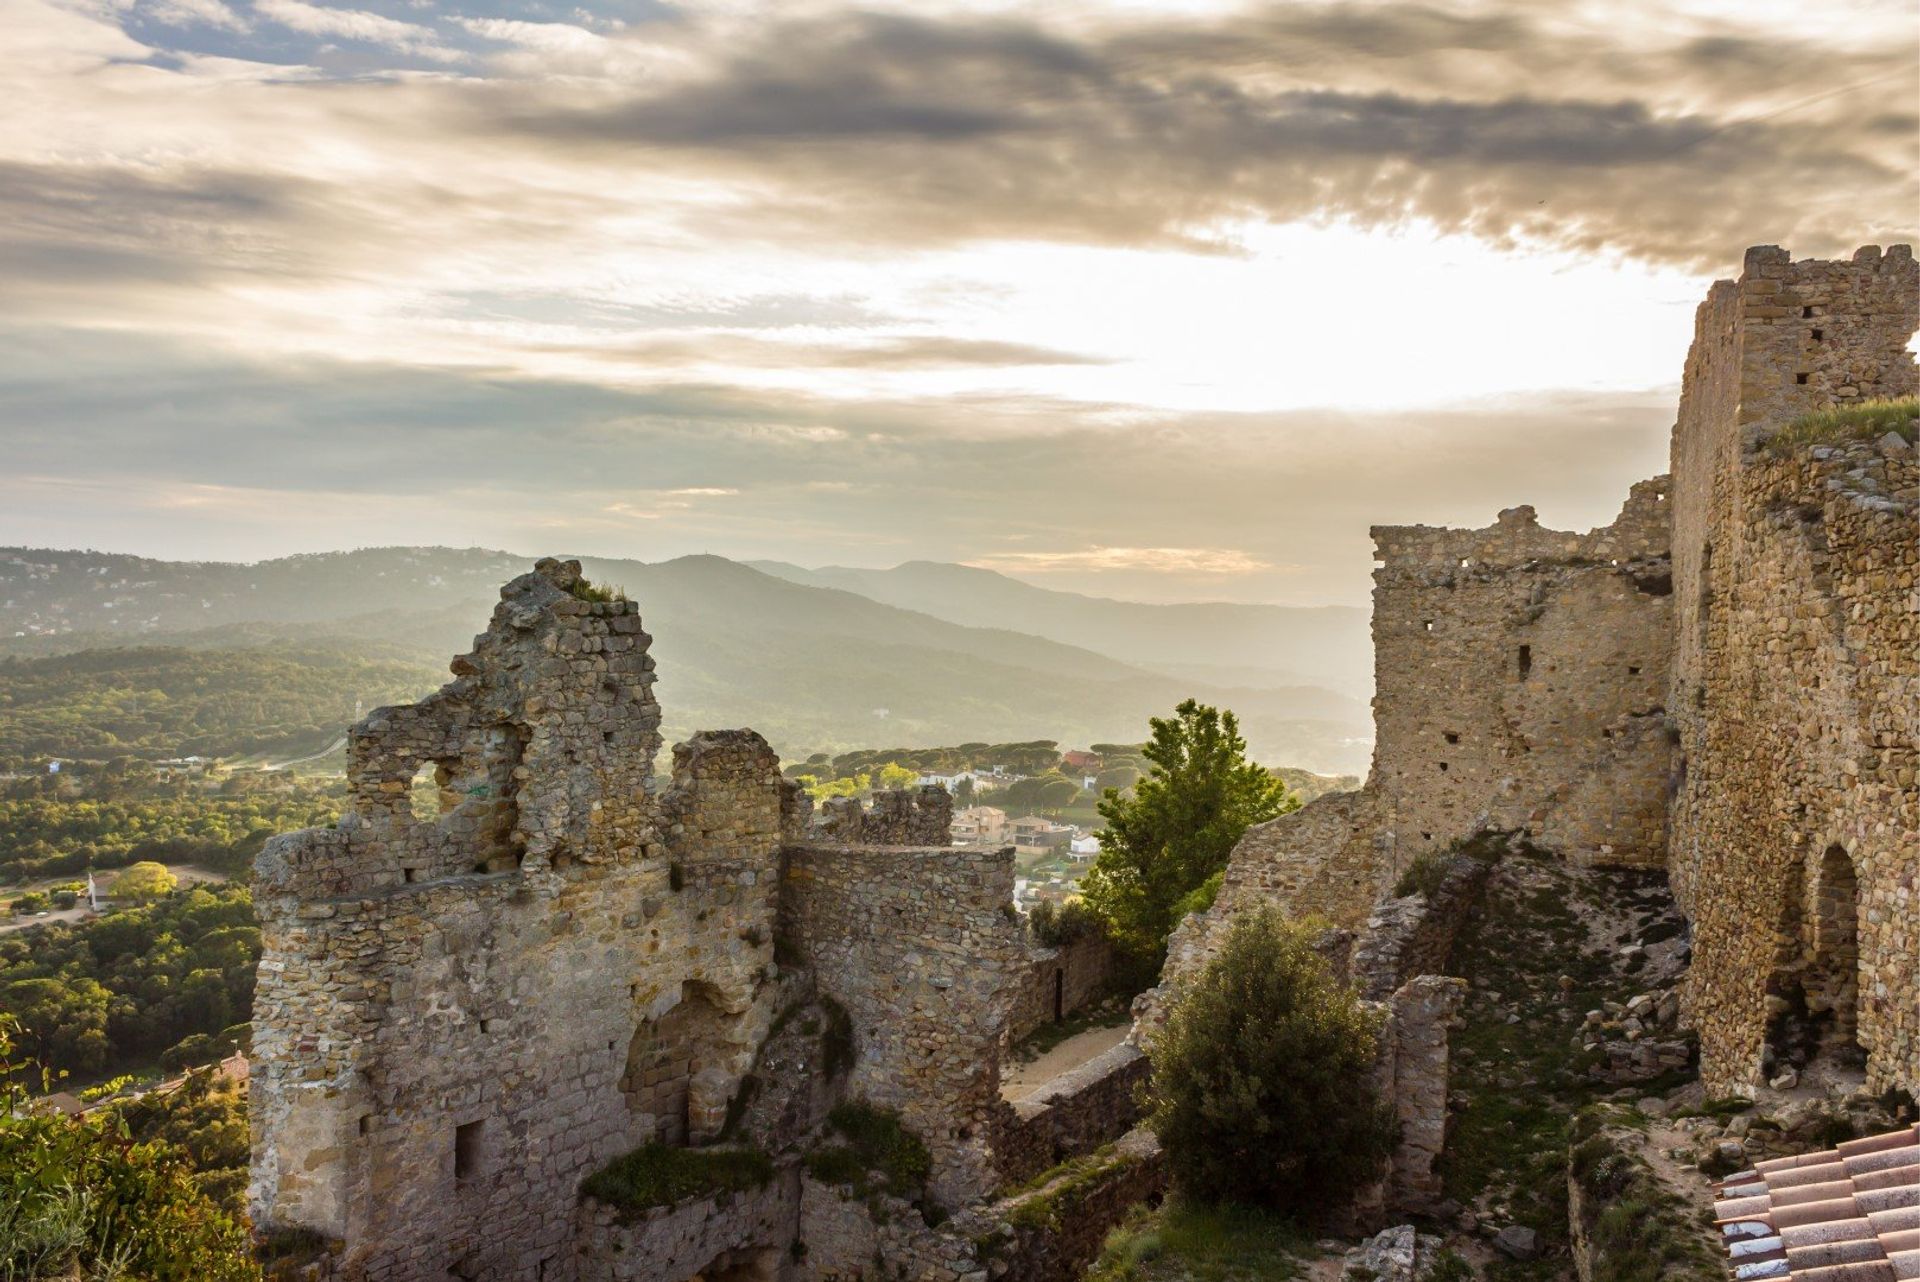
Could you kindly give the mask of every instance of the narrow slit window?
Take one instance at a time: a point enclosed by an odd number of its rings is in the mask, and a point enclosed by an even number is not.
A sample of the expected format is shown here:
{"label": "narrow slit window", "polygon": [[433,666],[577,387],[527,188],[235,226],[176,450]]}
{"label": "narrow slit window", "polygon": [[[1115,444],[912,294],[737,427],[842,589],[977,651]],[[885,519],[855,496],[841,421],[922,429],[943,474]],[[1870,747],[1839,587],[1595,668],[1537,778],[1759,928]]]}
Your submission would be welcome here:
{"label": "narrow slit window", "polygon": [[1519,680],[1526,680],[1530,674],[1532,663],[1531,645],[1522,645],[1518,647],[1517,662],[1517,671]]}
{"label": "narrow slit window", "polygon": [[454,1171],[456,1179],[463,1181],[478,1175],[482,1166],[484,1121],[474,1121],[456,1127],[454,1139]]}

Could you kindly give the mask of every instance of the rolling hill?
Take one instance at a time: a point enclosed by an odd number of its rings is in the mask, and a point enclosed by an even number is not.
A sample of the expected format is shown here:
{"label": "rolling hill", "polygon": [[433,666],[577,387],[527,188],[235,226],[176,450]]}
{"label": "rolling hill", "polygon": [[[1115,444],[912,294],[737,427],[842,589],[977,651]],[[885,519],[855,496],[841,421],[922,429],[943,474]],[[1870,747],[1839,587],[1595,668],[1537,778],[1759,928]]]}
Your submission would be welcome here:
{"label": "rolling hill", "polygon": [[[590,578],[623,587],[640,604],[659,664],[659,693],[671,738],[705,727],[751,724],[787,755],[870,745],[1051,738],[1070,743],[1140,738],[1147,720],[1190,695],[1235,708],[1262,760],[1329,772],[1364,769],[1368,720],[1362,702],[1318,685],[1252,686],[1179,675],[1011,626],[968,626],[832,585],[803,583],[718,557],[697,555],[659,563],[582,558]],[[501,582],[528,564],[526,559],[479,549],[385,548],[237,565],[159,561],[100,553],[0,550],[0,654],[42,654],[160,644],[199,650],[361,646],[389,661],[400,653],[420,664],[423,689],[484,622]]]}

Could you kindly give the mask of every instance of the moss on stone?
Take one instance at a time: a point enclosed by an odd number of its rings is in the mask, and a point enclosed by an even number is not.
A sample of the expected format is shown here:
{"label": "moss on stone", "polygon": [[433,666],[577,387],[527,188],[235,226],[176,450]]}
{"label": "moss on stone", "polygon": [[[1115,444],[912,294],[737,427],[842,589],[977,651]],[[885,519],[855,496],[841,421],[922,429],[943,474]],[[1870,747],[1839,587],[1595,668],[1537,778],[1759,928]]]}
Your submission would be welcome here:
{"label": "moss on stone", "polygon": [[657,1144],[649,1144],[620,1158],[584,1180],[581,1193],[628,1212],[639,1211],[676,1204],[721,1193],[747,1191],[763,1187],[774,1177],[773,1160],[764,1152],[751,1148],[686,1149]]}
{"label": "moss on stone", "polygon": [[857,1197],[884,1194],[912,1201],[921,1197],[931,1168],[930,1154],[920,1138],[904,1126],[897,1112],[877,1107],[861,1100],[837,1105],[828,1116],[828,1131],[845,1142],[821,1145],[806,1157],[807,1172],[819,1182],[851,1187]]}

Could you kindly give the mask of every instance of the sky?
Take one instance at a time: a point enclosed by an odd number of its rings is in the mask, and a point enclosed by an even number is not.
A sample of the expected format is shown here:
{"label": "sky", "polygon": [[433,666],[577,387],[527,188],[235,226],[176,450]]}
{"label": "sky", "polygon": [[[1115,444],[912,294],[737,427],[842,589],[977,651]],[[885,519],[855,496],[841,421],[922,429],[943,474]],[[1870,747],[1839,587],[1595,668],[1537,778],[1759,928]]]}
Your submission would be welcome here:
{"label": "sky", "polygon": [[1908,0],[1527,0],[1235,3],[1224,0],[471,0],[0,0],[0,543],[234,560],[401,542],[660,559],[700,551],[813,565],[965,560],[1050,586],[1137,599],[1364,603],[1374,523],[1487,524],[1501,507],[1532,502],[1548,525],[1582,530],[1611,520],[1632,481],[1661,472],[1695,305],[1754,243],[1818,257],[1912,239],[1920,213],[1920,14]]}

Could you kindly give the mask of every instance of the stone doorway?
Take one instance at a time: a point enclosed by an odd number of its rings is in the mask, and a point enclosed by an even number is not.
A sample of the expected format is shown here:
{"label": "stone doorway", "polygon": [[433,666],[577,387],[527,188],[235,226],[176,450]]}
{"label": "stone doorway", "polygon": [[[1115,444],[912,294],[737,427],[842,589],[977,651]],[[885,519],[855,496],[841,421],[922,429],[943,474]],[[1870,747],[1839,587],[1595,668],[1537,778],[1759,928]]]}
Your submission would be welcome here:
{"label": "stone doorway", "polygon": [[706,984],[690,981],[683,984],[680,1001],[660,1017],[640,1023],[633,1036],[621,1085],[641,1141],[686,1147],[700,1137],[694,1118],[692,1083],[695,1077],[707,1068],[718,1067],[730,1021]]}
{"label": "stone doorway", "polygon": [[1812,896],[1805,987],[1808,1010],[1819,1032],[1819,1050],[1833,1054],[1844,1066],[1857,1067],[1864,1065],[1864,1054],[1858,1042],[1859,952],[1859,893],[1857,873],[1847,850],[1836,842],[1823,853]]}

